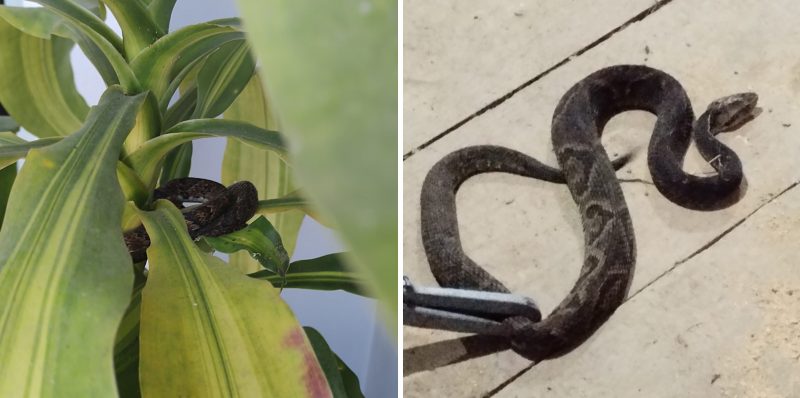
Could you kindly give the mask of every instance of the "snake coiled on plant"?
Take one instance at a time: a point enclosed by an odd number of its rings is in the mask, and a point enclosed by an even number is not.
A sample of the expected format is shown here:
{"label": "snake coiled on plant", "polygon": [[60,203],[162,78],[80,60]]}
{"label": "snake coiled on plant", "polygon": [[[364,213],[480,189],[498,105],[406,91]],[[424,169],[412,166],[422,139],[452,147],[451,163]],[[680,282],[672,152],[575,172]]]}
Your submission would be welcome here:
{"label": "snake coiled on plant", "polygon": [[[466,179],[479,173],[494,172],[512,173],[558,183],[565,182],[579,210],[584,232],[584,263],[576,283],[559,305],[540,323],[521,317],[513,317],[506,320],[513,350],[536,362],[561,355],[577,347],[597,330],[625,299],[633,276],[636,253],[633,227],[620,185],[615,176],[615,168],[624,164],[624,158],[612,163],[601,143],[600,136],[607,121],[615,115],[630,110],[643,110],[656,114],[657,118],[648,149],[648,165],[655,187],[670,201],[689,209],[713,209],[737,195],[743,176],[741,163],[735,153],[715,138],[718,133],[735,129],[755,116],[757,96],[753,93],[737,94],[714,101],[696,121],[688,97],[679,82],[664,72],[644,66],[622,65],[599,70],[577,83],[562,97],[555,110],[551,128],[553,146],[560,169],[549,167],[522,153],[498,146],[477,146],[461,149],[446,156],[431,169],[423,184],[421,196],[421,219],[422,239],[431,270],[440,285],[445,287],[508,292],[506,287],[466,255],[460,242],[455,199],[458,188]],[[716,175],[696,176],[685,172],[681,167],[692,138],[703,158],[716,170]]]}
{"label": "snake coiled on plant", "polygon": [[[193,239],[202,236],[219,236],[233,232],[245,227],[247,222],[256,212],[258,205],[258,196],[256,188],[248,181],[237,182],[228,187],[211,180],[187,177],[172,180],[155,190],[153,194],[153,200],[165,199],[170,201],[182,210],[189,234]],[[149,236],[142,225],[124,234],[124,239],[134,263],[144,261],[146,257],[146,250],[150,244]],[[187,203],[199,203],[199,205],[184,209],[182,204]]]}

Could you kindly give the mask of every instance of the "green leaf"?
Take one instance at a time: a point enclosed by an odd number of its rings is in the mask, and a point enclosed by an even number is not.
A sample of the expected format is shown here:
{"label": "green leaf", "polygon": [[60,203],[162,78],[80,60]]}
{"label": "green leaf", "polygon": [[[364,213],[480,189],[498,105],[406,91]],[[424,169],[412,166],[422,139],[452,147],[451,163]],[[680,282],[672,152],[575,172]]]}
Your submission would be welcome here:
{"label": "green leaf", "polygon": [[17,132],[20,127],[18,123],[12,118],[8,116],[0,116],[0,132]]}
{"label": "green leaf", "polygon": [[174,126],[161,135],[144,143],[141,147],[123,160],[127,164],[136,170],[145,182],[154,182],[160,165],[164,156],[177,146],[195,139],[217,136],[223,136],[234,137],[264,148],[268,148],[280,153],[285,152],[285,147],[280,133],[259,128],[247,123],[216,119],[197,119],[180,123]]}
{"label": "green leaf", "polygon": [[289,212],[294,210],[298,210],[313,218],[322,225],[328,226],[328,221],[323,218],[311,207],[306,198],[301,195],[300,190],[296,190],[282,197],[273,199],[260,200],[257,211],[261,215],[274,215],[277,213]]}
{"label": "green leaf", "polygon": [[141,180],[134,170],[129,167],[119,160],[117,163],[117,176],[124,195],[127,201],[132,201],[139,205],[144,205],[149,200],[150,192],[151,191]]}
{"label": "green leaf", "polygon": [[[51,39],[53,34],[76,42],[95,67],[107,85],[119,84],[119,80],[114,68],[98,46],[87,35],[76,29],[71,28],[63,16],[57,14],[49,9],[40,7],[34,8],[0,6],[0,16],[16,28],[28,35],[43,39]],[[98,7],[98,11],[106,9],[103,7]],[[97,2],[93,3],[97,6]]]}
{"label": "green leaf", "polygon": [[[31,149],[43,147],[53,144],[62,140],[62,137],[51,137],[28,142],[9,132],[0,132],[0,168],[5,168],[14,163],[18,160],[25,157]],[[117,175],[124,194],[127,200],[132,200],[139,204],[144,204],[149,195],[149,191],[142,182],[133,170],[123,163],[118,161],[117,166]]]}
{"label": "green leaf", "polygon": [[[13,132],[9,130],[5,130],[0,133],[0,146],[24,144],[28,142],[18,136]],[[13,121],[13,119],[4,116],[3,119]],[[13,127],[12,125],[8,127]]]}
{"label": "green leaf", "polygon": [[83,127],[58,143],[30,152],[11,193],[6,219],[0,234],[0,363],[25,366],[4,366],[0,378],[0,396],[73,397],[114,397],[116,390],[112,361],[112,347],[117,326],[128,304],[132,285],[131,260],[122,238],[120,222],[124,200],[115,175],[115,165],[124,138],[133,124],[135,113],[144,96],[126,97],[118,87],[111,87],[101,98],[98,106],[91,110]]}
{"label": "green leaf", "polygon": [[223,44],[233,40],[243,39],[243,33],[228,26],[209,23],[203,23],[188,26],[166,35],[144,50],[135,58],[131,62],[131,66],[143,87],[152,91],[155,96],[162,102],[166,99],[165,94],[173,81],[187,68],[191,67],[198,59],[206,55]]}
{"label": "green leaf", "polygon": [[334,397],[337,398],[363,398],[360,388],[359,382],[357,377],[332,350],[323,337],[318,331],[310,327],[303,327],[304,330],[311,344],[325,374]]}
{"label": "green leaf", "polygon": [[161,185],[162,185],[169,181],[174,179],[188,177],[190,172],[193,150],[193,146],[191,142],[187,142],[174,149],[166,156],[161,172],[159,180]]}
{"label": "green leaf", "polygon": [[177,99],[173,105],[169,107],[164,118],[164,128],[168,129],[181,122],[188,120],[191,116],[197,103],[197,89],[196,85],[192,85],[186,90],[182,90],[181,96]]}
{"label": "green leaf", "polygon": [[281,198],[262,200],[259,201],[258,212],[262,214],[267,214],[278,213],[293,210],[305,210],[308,204],[306,200],[294,191]]}
{"label": "green leaf", "polygon": [[233,253],[244,249],[266,269],[276,274],[283,275],[289,266],[289,257],[278,233],[265,217],[260,216],[246,227],[238,231],[218,237],[206,237],[202,238],[214,249],[224,253]]}
{"label": "green leaf", "polygon": [[[2,18],[19,30],[29,35],[44,39],[50,39],[53,34],[66,38],[70,37],[65,27],[64,18],[49,9],[40,7],[20,7],[0,6],[0,18]],[[97,15],[104,14],[105,9],[101,4],[96,1],[89,1],[82,5]]]}
{"label": "green leaf", "polygon": [[74,0],[77,4],[89,10],[101,20],[105,20],[106,16],[106,11],[105,6],[101,0]]}
{"label": "green leaf", "polygon": [[[0,227],[4,218],[10,192],[17,175],[17,168],[15,164],[13,166],[0,168]],[[7,116],[0,116],[0,145],[5,145],[9,140],[13,143],[14,139],[19,139],[16,135],[11,132],[16,131],[20,128],[13,119]],[[0,114],[5,114],[4,110],[0,106]]]}
{"label": "green leaf", "polygon": [[[4,218],[10,192],[17,175],[17,168],[14,161],[5,166],[1,166],[4,162],[0,160],[0,226]],[[16,131],[19,127],[13,119],[7,116],[0,116],[0,132],[0,145],[13,145],[18,144],[18,140],[23,141],[10,131]],[[2,147],[0,147],[0,153],[2,153]],[[0,155],[0,159],[2,159],[2,155]]]}
{"label": "green leaf", "polygon": [[18,7],[0,6],[0,17],[17,29],[25,34],[44,39],[50,39],[53,34],[59,35],[63,37],[68,37],[68,35],[63,18],[59,15],[46,8],[36,8]]}
{"label": "green leaf", "polygon": [[0,170],[0,225],[2,225],[5,216],[5,212],[7,205],[11,189],[15,181],[17,174],[17,169],[15,165],[11,167],[6,167]]}
{"label": "green leaf", "polygon": [[132,59],[144,49],[164,35],[166,31],[157,25],[150,13],[140,1],[136,0],[104,0],[106,5],[110,8],[112,13],[120,25],[123,35],[123,41],[124,53],[127,59]]}
{"label": "green leaf", "polygon": [[[196,106],[197,88],[195,78],[198,70],[206,59],[203,57],[199,57],[192,62],[186,65],[172,80],[160,98],[161,109],[166,109],[170,107],[170,103],[176,92],[180,87],[181,97],[190,91],[194,90],[194,100]],[[188,116],[180,120],[177,122],[183,121],[188,119]]]}
{"label": "green leaf", "polygon": [[119,64],[120,55],[115,56],[117,64],[112,64],[111,60],[106,56],[105,52],[112,51],[108,45],[102,48],[96,44],[93,38],[77,29],[68,26],[66,29],[68,37],[76,43],[95,68],[107,86],[120,84],[120,80],[116,69],[120,69],[124,75],[130,72],[126,68]]}
{"label": "green leaf", "polygon": [[14,163],[18,160],[25,157],[31,149],[43,147],[62,140],[58,137],[46,138],[29,142],[22,139],[10,132],[0,132],[0,169],[5,168]]}
{"label": "green leaf", "polygon": [[70,0],[31,0],[40,4],[69,20],[76,26],[80,26],[80,30],[90,30],[96,33],[116,49],[119,53],[123,53],[124,49],[122,41],[117,35],[104,21],[87,9],[75,2]]}
{"label": "green leaf", "polygon": [[169,30],[170,20],[176,0],[151,0],[147,6],[147,7],[153,19],[163,32],[167,32]]}
{"label": "green leaf", "polygon": [[398,250],[397,199],[398,195],[397,72],[397,1],[371,0],[343,3],[339,2],[259,0],[237,0],[248,38],[263,71],[264,83],[275,106],[290,144],[294,177],[316,209],[330,221],[351,250],[353,266],[362,272],[387,312],[390,330],[394,330],[397,307],[397,266]]}
{"label": "green leaf", "polygon": [[[261,198],[267,200],[283,198],[296,190],[291,177],[290,168],[279,154],[243,143],[235,139],[228,139],[223,159],[222,182],[228,184],[243,180],[249,181],[255,185]],[[224,114],[224,119],[244,121],[265,129],[280,131],[280,125],[270,110],[270,106],[261,85],[260,77],[256,73],[248,84]],[[266,216],[278,231],[290,256],[294,251],[296,241],[304,216],[300,209],[277,213],[260,208],[259,213]],[[254,271],[260,269],[259,264],[245,253],[231,255],[229,262],[238,269]]]}
{"label": "green leaf", "polygon": [[[34,0],[44,6],[49,10],[61,17],[64,23],[59,25],[57,33],[70,38],[79,44],[90,60],[97,68],[106,83],[117,82],[123,87],[126,93],[137,93],[141,91],[138,80],[129,66],[123,55],[122,42],[108,26],[93,13],[70,0]],[[109,68],[113,71],[113,77]]]}
{"label": "green leaf", "polygon": [[[78,43],[87,56],[98,69],[106,82],[113,81],[121,85],[126,93],[138,93],[142,91],[140,83],[121,53],[120,53],[109,43],[105,40],[96,32],[79,23],[72,23],[67,27],[70,31],[70,34]],[[109,66],[115,76],[109,76]]]}
{"label": "green leaf", "polygon": [[139,337],[140,325],[141,291],[144,285],[144,280],[139,280],[135,287],[127,310],[117,330],[116,338],[114,348],[114,366],[117,383],[117,388],[121,397],[126,397],[137,398],[141,396],[139,385]]}
{"label": "green leaf", "polygon": [[229,107],[251,79],[255,70],[255,63],[249,52],[249,48],[244,40],[237,40],[225,44],[208,56],[199,71],[197,77],[198,96],[193,118],[212,118],[221,114]]}
{"label": "green leaf", "polygon": [[289,266],[284,278],[268,270],[264,270],[248,274],[249,277],[267,281],[276,287],[310,289],[317,290],[342,290],[363,296],[372,297],[365,288],[365,282],[362,276],[348,269],[344,262],[344,253],[335,253],[317,258],[292,262]]}
{"label": "green leaf", "polygon": [[69,56],[72,45],[68,40],[55,37],[51,40],[38,38],[22,33],[4,20],[0,19],[0,55],[0,101],[17,122],[37,137],[64,136],[79,129],[89,109],[75,87]]}
{"label": "green leaf", "polygon": [[148,92],[144,103],[137,115],[136,123],[127,138],[124,144],[124,155],[136,151],[148,141],[161,133],[162,127],[161,113],[159,109],[157,100],[152,94]]}
{"label": "green leaf", "polygon": [[199,250],[186,232],[183,216],[170,202],[158,200],[155,211],[140,213],[152,242],[147,252],[150,265],[148,280],[142,295],[140,339],[140,376],[143,396],[175,397],[180,396],[304,397],[324,397],[332,395],[305,335],[286,304],[281,300],[276,289],[247,277],[213,256]]}

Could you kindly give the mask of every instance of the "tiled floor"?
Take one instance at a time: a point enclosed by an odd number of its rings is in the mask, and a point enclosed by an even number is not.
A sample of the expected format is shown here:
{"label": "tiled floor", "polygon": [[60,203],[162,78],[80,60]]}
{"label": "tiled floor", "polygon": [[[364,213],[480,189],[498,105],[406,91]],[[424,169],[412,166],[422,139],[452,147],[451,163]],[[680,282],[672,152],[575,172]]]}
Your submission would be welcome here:
{"label": "tiled floor", "polygon": [[[760,96],[761,115],[742,128],[721,138],[741,156],[747,178],[747,190],[741,202],[717,212],[696,212],[677,207],[644,182],[622,184],[636,233],[638,262],[628,300],[590,340],[566,356],[534,365],[508,351],[446,365],[440,353],[418,349],[431,343],[452,340],[457,334],[404,327],[405,349],[416,347],[415,355],[404,355],[405,396],[592,397],[800,397],[800,187],[800,110],[800,7],[795,0],[690,0],[536,1],[498,2],[467,0],[428,1],[406,0],[404,12],[404,272],[420,284],[433,284],[419,238],[419,194],[423,177],[436,161],[454,149],[476,144],[496,144],[518,149],[554,165],[548,126],[557,100],[571,85],[602,66],[625,63],[647,64],[672,74],[684,85],[699,114],[711,100],[740,91],[756,91]],[[577,211],[565,187],[509,175],[491,174],[471,178],[458,193],[459,219],[466,252],[516,292],[534,297],[547,314],[571,288],[581,266],[583,237]],[[610,153],[637,152],[635,160],[617,175],[631,179],[649,180],[644,151],[655,118],[639,111],[613,118],[602,138]],[[690,152],[686,167],[695,173],[707,170],[700,157]],[[446,355],[459,356],[451,344]]]}

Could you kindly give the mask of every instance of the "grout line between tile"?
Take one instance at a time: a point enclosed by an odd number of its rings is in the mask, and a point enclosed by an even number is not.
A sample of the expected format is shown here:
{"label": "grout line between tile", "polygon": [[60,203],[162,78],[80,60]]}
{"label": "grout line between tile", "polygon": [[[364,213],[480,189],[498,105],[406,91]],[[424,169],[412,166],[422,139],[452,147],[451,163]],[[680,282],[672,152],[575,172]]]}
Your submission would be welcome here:
{"label": "grout line between tile", "polygon": [[[721,233],[713,238],[698,249],[686,257],[676,262],[667,270],[649,282],[632,294],[628,296],[622,304],[623,305],[665,276],[669,274],[677,268],[711,247],[741,225],[760,210],[788,192],[800,185],[800,181],[796,181],[772,197]],[[495,395],[512,383],[535,366],[534,362],[527,366],[484,395],[483,398],[489,398]]]}
{"label": "grout line between tile", "polygon": [[488,392],[481,397],[484,398],[490,398],[498,393],[507,386],[512,383],[521,376],[535,366],[535,362],[530,364],[493,389]]}
{"label": "grout line between tile", "polygon": [[502,96],[496,99],[476,112],[468,116],[422,144],[404,154],[403,159],[404,161],[419,151],[429,146],[440,139],[459,128],[473,119],[498,106],[516,94],[544,77],[556,69],[566,64],[575,58],[587,52],[610,38],[615,34],[623,30],[632,24],[640,21],[674,0],[659,0],[655,4],[636,15],[622,24],[614,28],[594,41],[578,50],[514,89]]}
{"label": "grout line between tile", "polygon": [[781,196],[800,185],[800,181],[796,181],[775,195],[728,228],[695,251],[686,257],[676,262],[668,269],[636,291],[628,296],[623,303],[623,305],[656,282],[673,271],[678,267],[705,251],[721,240],[730,233],[763,208],[768,205]]}

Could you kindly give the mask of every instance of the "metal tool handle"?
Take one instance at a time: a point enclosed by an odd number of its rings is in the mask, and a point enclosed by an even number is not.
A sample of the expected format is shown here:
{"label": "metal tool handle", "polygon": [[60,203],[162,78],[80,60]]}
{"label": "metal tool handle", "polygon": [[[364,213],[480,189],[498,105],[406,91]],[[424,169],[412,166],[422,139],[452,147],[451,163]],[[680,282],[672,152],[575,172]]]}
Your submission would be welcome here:
{"label": "metal tool handle", "polygon": [[530,298],[514,294],[458,289],[414,286],[408,278],[404,277],[403,307],[404,325],[478,334],[508,336],[511,331],[503,320],[510,317],[522,316],[537,322],[541,320],[541,313],[534,301]]}

